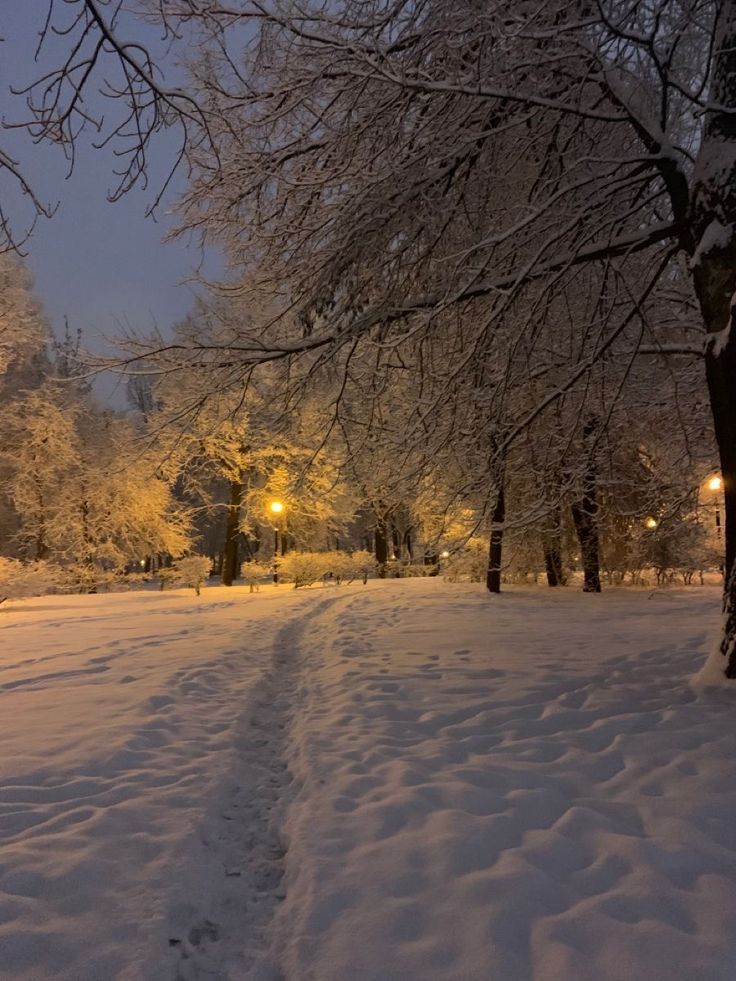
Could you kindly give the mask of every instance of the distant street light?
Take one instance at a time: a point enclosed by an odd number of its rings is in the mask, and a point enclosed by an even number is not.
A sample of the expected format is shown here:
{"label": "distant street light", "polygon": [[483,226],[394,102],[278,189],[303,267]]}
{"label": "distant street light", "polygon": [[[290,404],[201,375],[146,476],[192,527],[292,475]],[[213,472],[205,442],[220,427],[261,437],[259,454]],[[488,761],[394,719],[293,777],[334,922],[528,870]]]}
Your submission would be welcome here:
{"label": "distant street light", "polygon": [[[278,559],[280,543],[279,538],[279,529],[278,525],[274,525],[274,562],[273,583],[277,585],[279,581],[278,574]],[[284,503],[278,500],[272,500],[269,505],[270,511],[276,516],[281,515],[284,510]]]}
{"label": "distant street light", "polygon": [[450,552],[447,550],[443,550],[441,553],[441,558],[446,559],[450,557]]}
{"label": "distant street light", "polygon": [[715,517],[716,530],[719,539],[721,535],[721,517],[719,503],[720,505],[720,497],[719,493],[722,489],[723,483],[721,476],[716,474],[707,480],[706,485],[707,489],[712,493]]}
{"label": "distant street light", "polygon": [[644,524],[646,528],[651,530],[655,529],[658,525],[657,519],[652,516],[649,516],[645,519]]}

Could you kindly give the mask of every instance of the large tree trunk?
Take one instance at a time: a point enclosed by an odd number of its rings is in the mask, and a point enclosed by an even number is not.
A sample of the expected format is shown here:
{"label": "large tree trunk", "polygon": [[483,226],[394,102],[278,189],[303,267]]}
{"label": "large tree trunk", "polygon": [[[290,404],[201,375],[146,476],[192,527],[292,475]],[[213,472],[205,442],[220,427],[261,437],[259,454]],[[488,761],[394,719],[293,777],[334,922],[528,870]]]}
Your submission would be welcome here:
{"label": "large tree trunk", "polygon": [[548,586],[552,587],[563,586],[567,582],[564,573],[561,550],[559,540],[555,541],[551,541],[547,539],[543,546],[545,567]]}
{"label": "large tree trunk", "polygon": [[45,523],[46,515],[46,507],[43,493],[37,481],[38,504],[39,512],[39,522],[36,534],[35,549],[35,559],[38,561],[44,560],[49,552],[46,543],[46,527]]}
{"label": "large tree trunk", "polygon": [[503,534],[503,524],[505,520],[505,494],[503,482],[499,482],[496,500],[492,516],[492,521],[489,551],[489,559],[486,582],[487,588],[490,592],[497,594],[501,592],[501,581]]}
{"label": "large tree trunk", "polygon": [[388,560],[388,538],[385,520],[377,517],[374,538],[374,542],[375,558],[378,565],[378,574],[379,578],[385,578],[386,572],[386,564]]}
{"label": "large tree trunk", "polygon": [[562,557],[562,517],[559,497],[560,483],[556,480],[553,484],[553,490],[557,493],[552,505],[552,509],[542,533],[542,542],[547,582],[550,587],[564,586],[566,582]]}
{"label": "large tree trunk", "polygon": [[599,554],[599,542],[597,522],[598,507],[597,498],[597,477],[595,461],[595,438],[597,427],[597,420],[591,417],[584,425],[583,434],[588,453],[585,470],[583,476],[581,500],[572,505],[572,516],[580,545],[584,576],[583,592],[601,593]]}
{"label": "large tree trunk", "polygon": [[227,514],[224,547],[222,573],[221,580],[223,585],[231,586],[237,577],[238,571],[238,559],[240,528],[240,516],[243,487],[242,481],[231,481],[230,486],[230,499]]}
{"label": "large tree trunk", "polygon": [[724,630],[720,644],[726,677],[736,678],[736,155],[736,1],[725,0],[720,5],[716,27],[709,107],[694,171],[692,200],[693,248],[697,247],[693,273],[695,287],[708,334],[705,359],[706,375],[721,466],[725,503],[725,555]]}
{"label": "large tree trunk", "polygon": [[88,500],[83,497],[80,506],[80,511],[82,530],[82,539],[83,545],[82,564],[90,578],[87,588],[87,592],[91,594],[97,593],[97,588],[94,578],[95,567],[94,558],[94,543],[90,528],[90,509]]}

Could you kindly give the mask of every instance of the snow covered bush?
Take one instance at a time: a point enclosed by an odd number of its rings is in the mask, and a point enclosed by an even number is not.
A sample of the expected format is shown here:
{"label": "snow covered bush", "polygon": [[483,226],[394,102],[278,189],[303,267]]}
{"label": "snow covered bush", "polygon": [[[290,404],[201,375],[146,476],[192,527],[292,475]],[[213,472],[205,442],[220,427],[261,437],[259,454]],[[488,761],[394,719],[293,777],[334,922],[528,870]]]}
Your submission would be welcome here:
{"label": "snow covered bush", "polygon": [[370,574],[375,574],[377,567],[376,558],[369,552],[361,550],[351,553],[339,551],[323,553],[325,562],[325,573],[333,575],[338,585],[343,581],[350,582],[360,578],[364,584]]}
{"label": "snow covered bush", "polygon": [[113,584],[119,581],[119,574],[114,570],[102,568],[94,564],[88,565],[76,565],[65,570],[67,581],[72,591],[86,593],[93,593],[109,590]]}
{"label": "snow covered bush", "polygon": [[395,559],[387,562],[384,566],[386,578],[421,578],[436,575],[436,565],[432,564],[417,563]]}
{"label": "snow covered bush", "polygon": [[179,580],[176,570],[172,567],[165,567],[161,566],[156,572],[156,578],[158,579],[160,591],[164,591],[166,585],[173,585],[177,584]]}
{"label": "snow covered bush", "polygon": [[174,580],[182,585],[194,588],[196,595],[200,596],[201,586],[208,577],[211,566],[211,560],[205,556],[194,555],[184,557],[176,561],[173,566]]}
{"label": "snow covered bush", "polygon": [[683,520],[669,524],[663,521],[651,538],[647,554],[655,571],[658,582],[663,581],[668,572],[683,574],[686,582],[698,568],[702,569],[705,562],[706,531],[702,524],[693,520]]}
{"label": "snow covered bush", "polygon": [[241,570],[241,578],[250,588],[251,593],[258,590],[261,582],[271,574],[271,569],[268,565],[253,561],[243,563]]}
{"label": "snow covered bush", "polygon": [[279,578],[294,583],[295,588],[312,584],[330,572],[331,558],[337,553],[299,552],[292,552],[278,559],[278,570]]}
{"label": "snow covered bush", "polygon": [[365,583],[369,575],[375,573],[377,566],[375,558],[368,551],[358,551],[351,553],[339,551],[327,552],[292,552],[280,558],[278,562],[279,577],[286,581],[294,582],[295,588],[311,585],[318,580],[333,576],[336,583],[351,582],[360,578]]}
{"label": "snow covered bush", "polygon": [[404,578],[419,578],[432,577],[437,574],[437,567],[435,564],[413,563],[403,563],[401,566],[400,576]]}
{"label": "snow covered bush", "polygon": [[370,575],[376,575],[378,565],[374,555],[366,550],[359,550],[352,553],[349,557],[352,570],[352,578],[361,578],[364,585]]}
{"label": "snow covered bush", "polygon": [[347,552],[339,551],[331,551],[324,553],[319,553],[322,557],[323,576],[327,577],[332,576],[338,585],[343,581],[351,581],[356,577],[356,572],[352,562],[352,558]]}
{"label": "snow covered bush", "polygon": [[47,594],[65,585],[68,581],[68,577],[64,569],[51,563],[43,561],[25,563],[15,559],[0,557],[0,603],[10,599]]}
{"label": "snow covered bush", "polygon": [[156,573],[160,586],[160,591],[164,590],[167,584],[174,586],[188,586],[194,588],[197,596],[200,595],[201,586],[208,576],[211,568],[211,560],[205,556],[186,556],[176,561],[172,566],[159,568]]}
{"label": "snow covered bush", "polygon": [[450,582],[466,581],[475,582],[482,582],[486,575],[488,560],[485,545],[479,542],[470,542],[466,548],[450,556],[444,563],[444,578]]}

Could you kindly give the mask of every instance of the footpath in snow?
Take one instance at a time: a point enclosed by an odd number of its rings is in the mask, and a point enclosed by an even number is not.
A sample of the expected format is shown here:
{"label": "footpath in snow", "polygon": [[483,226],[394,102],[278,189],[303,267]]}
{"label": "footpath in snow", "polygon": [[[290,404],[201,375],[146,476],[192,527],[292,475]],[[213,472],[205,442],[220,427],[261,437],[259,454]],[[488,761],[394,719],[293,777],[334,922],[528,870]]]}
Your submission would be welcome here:
{"label": "footpath in snow", "polygon": [[584,596],[574,591],[516,590],[491,598],[479,587],[411,580],[296,592],[280,587],[252,597],[244,589],[207,589],[200,600],[182,592],[29,600],[0,612],[0,978],[69,981],[210,978],[255,981],[732,981],[736,969],[736,691],[691,686],[717,625],[718,591],[708,588]]}
{"label": "footpath in snow", "polygon": [[296,680],[293,650],[308,615],[327,598],[319,594],[270,589],[253,596],[243,587],[215,587],[196,599],[193,591],[37,598],[0,609],[0,979],[81,981],[163,981],[204,977],[248,978],[265,952],[265,929],[280,898],[283,857],[278,831],[280,802],[287,799],[290,781],[284,747]]}
{"label": "footpath in snow", "polygon": [[429,581],[398,582],[348,599],[312,626],[303,641],[310,660],[308,690],[293,737],[293,769],[302,787],[287,816],[286,902],[279,912],[283,972],[292,981],[734,981],[736,971],[736,691],[694,691],[688,680],[704,660],[708,628],[717,629],[718,593],[707,589],[588,596],[572,591],[520,590],[492,599],[481,589]]}

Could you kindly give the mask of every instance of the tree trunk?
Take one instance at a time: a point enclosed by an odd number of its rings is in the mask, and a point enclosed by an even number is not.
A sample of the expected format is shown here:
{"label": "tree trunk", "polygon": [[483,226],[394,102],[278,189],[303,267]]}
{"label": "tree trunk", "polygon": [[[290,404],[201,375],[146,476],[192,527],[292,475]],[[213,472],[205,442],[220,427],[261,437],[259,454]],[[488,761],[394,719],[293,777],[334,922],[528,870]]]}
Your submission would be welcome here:
{"label": "tree trunk", "polygon": [[240,515],[243,487],[242,480],[230,482],[230,499],[227,514],[221,582],[226,586],[231,586],[237,577],[238,569],[238,558],[240,527]]}
{"label": "tree trunk", "polygon": [[692,250],[699,244],[697,259],[693,258],[693,280],[708,335],[705,360],[706,375],[721,466],[725,505],[724,628],[720,645],[726,677],[736,678],[736,159],[733,152],[736,147],[736,1],[725,0],[719,6],[715,31],[713,64],[707,114],[694,170],[691,215],[693,230]]}
{"label": "tree trunk", "polygon": [[562,522],[561,507],[559,502],[560,488],[560,479],[552,481],[552,488],[555,493],[555,498],[551,505],[551,512],[542,533],[542,542],[547,582],[550,587],[564,586],[566,582],[562,557]]}
{"label": "tree trunk", "polygon": [[599,554],[599,543],[597,523],[598,506],[597,499],[597,479],[595,462],[594,441],[597,428],[597,419],[591,418],[585,424],[583,431],[584,440],[589,452],[584,473],[581,500],[572,505],[572,516],[580,545],[584,576],[583,592],[601,593]]}
{"label": "tree trunk", "polygon": [[406,558],[410,562],[413,557],[412,528],[410,528],[405,531],[403,538],[402,557]]}
{"label": "tree trunk", "polygon": [[566,581],[564,574],[561,550],[559,545],[559,541],[555,542],[546,541],[543,546],[544,552],[544,559],[548,586],[553,587],[561,586],[565,585]]}
{"label": "tree trunk", "polygon": [[35,545],[35,559],[38,561],[44,560],[47,556],[48,550],[46,543],[46,528],[45,524],[46,512],[46,507],[43,493],[38,486],[38,503],[40,516]]}
{"label": "tree trunk", "polygon": [[[725,673],[728,678],[736,678],[736,341],[732,330],[725,343],[718,352],[711,343],[706,354],[706,375],[720,460],[724,497],[725,526],[724,629],[720,646],[725,660]],[[735,310],[730,311],[730,322],[733,326]]]}
{"label": "tree trunk", "polygon": [[378,574],[379,578],[385,578],[386,574],[386,564],[388,560],[388,536],[385,521],[377,518],[374,539],[375,558],[378,565]]}
{"label": "tree trunk", "polygon": [[94,545],[89,525],[90,510],[88,501],[83,498],[80,504],[80,510],[82,529],[83,552],[82,561],[82,565],[88,572],[90,576],[90,582],[87,589],[88,593],[93,594],[97,593],[97,587],[93,577],[95,568],[94,561]]}
{"label": "tree trunk", "polygon": [[489,552],[489,559],[486,582],[487,588],[490,592],[497,594],[501,592],[501,580],[503,533],[503,525],[505,518],[505,492],[503,482],[501,482],[498,488],[496,500],[492,516],[492,521]]}

